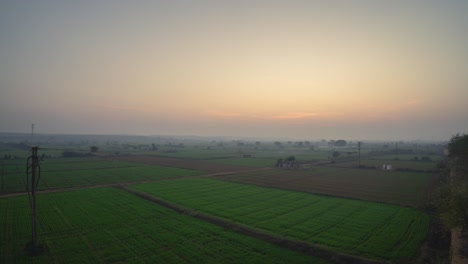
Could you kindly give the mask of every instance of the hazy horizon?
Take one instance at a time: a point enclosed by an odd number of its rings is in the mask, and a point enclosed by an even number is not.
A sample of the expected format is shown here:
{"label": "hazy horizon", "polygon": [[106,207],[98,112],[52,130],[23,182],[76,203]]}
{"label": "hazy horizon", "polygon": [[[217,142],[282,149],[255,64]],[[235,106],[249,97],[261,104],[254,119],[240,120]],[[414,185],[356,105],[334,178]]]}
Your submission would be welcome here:
{"label": "hazy horizon", "polygon": [[447,1],[206,1],[110,1],[106,2],[84,1],[75,2],[53,1],[1,1],[0,9],[0,132],[30,133],[33,122],[37,133],[87,134],[174,135],[324,139],[413,140],[447,140],[456,133],[468,133],[468,49],[468,1]]}

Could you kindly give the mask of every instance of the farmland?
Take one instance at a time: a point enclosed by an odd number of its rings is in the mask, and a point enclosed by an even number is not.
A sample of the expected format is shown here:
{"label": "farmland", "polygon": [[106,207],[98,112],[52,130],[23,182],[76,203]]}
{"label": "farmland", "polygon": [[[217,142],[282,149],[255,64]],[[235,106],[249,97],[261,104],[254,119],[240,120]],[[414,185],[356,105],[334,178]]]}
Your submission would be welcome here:
{"label": "farmland", "polygon": [[[398,168],[427,169],[436,162],[414,161],[414,156],[429,156],[435,161],[438,156],[428,154],[430,150],[425,150],[412,156],[400,154],[398,161],[374,144],[362,152],[363,169],[357,167],[357,156],[355,146],[336,149],[319,144],[292,142],[244,142],[240,141],[192,142],[160,138],[153,148],[140,140],[127,142],[112,141],[99,145],[99,152],[91,153],[85,139],[44,149],[45,159],[40,162],[41,170],[39,205],[39,241],[48,248],[45,254],[33,258],[38,263],[126,262],[205,263],[272,263],[323,263],[317,257],[339,263],[369,263],[411,261],[418,257],[420,247],[426,236],[429,223],[429,216],[413,208],[423,208],[429,198],[435,177],[435,173],[402,171]],[[0,144],[0,151],[2,155],[0,188],[1,262],[31,262],[23,249],[30,236],[30,221],[27,195],[20,195],[24,190],[26,158],[29,154],[22,144]],[[301,164],[297,170],[275,168],[276,161],[293,157]],[[387,171],[367,168],[391,163],[397,170]],[[82,157],[59,157],[61,150],[77,153]],[[332,163],[331,157],[335,150],[343,153]]]}
{"label": "farmland", "polygon": [[[124,182],[132,182],[165,178],[195,175],[201,174],[201,171],[190,170],[178,168],[173,168],[154,165],[149,165],[120,161],[116,161],[99,158],[94,158],[70,159],[63,158],[47,160],[41,164],[41,173],[48,176],[42,177],[38,190],[44,190],[54,188],[63,188],[117,183]],[[24,164],[20,164],[13,162],[4,166],[4,173],[0,193],[23,191],[25,187],[25,173]],[[24,172],[22,173],[16,172],[19,164]]]}
{"label": "farmland", "polygon": [[303,171],[279,170],[267,170],[228,175],[218,176],[219,179],[276,188],[344,197],[403,205],[416,207],[424,205],[427,201],[431,185],[435,175],[430,173],[420,173],[372,170],[366,170],[354,168],[328,167],[316,167]]}
{"label": "farmland", "polygon": [[429,220],[426,215],[409,208],[336,198],[315,195],[226,182],[209,179],[184,179],[163,182],[138,185],[132,187],[138,190],[147,192],[170,202],[182,205],[190,208],[284,236],[306,241],[310,243],[323,245],[342,252],[370,257],[382,258],[396,260],[415,256],[428,228]]}
{"label": "farmland", "polygon": [[[226,230],[203,221],[179,214],[116,189],[104,188],[38,195],[39,210],[39,239],[46,247],[46,254],[34,257],[34,263],[110,263],[116,262],[139,263],[289,263],[326,263],[319,259],[293,252],[268,243]],[[0,240],[0,263],[32,261],[32,257],[25,255],[22,249],[30,238],[29,215],[26,196],[4,198],[0,199],[0,207],[2,211],[0,218],[1,235]]]}
{"label": "farmland", "polygon": [[[409,160],[404,160],[384,159],[379,157],[377,158],[367,159],[361,162],[361,165],[368,167],[373,167],[377,169],[381,168],[383,164],[388,164],[392,165],[392,169],[400,170],[404,171],[405,170],[411,171],[410,170],[421,172],[431,172],[436,170],[436,162],[429,162]],[[350,162],[340,162],[332,165],[342,167],[357,167],[357,161]]]}

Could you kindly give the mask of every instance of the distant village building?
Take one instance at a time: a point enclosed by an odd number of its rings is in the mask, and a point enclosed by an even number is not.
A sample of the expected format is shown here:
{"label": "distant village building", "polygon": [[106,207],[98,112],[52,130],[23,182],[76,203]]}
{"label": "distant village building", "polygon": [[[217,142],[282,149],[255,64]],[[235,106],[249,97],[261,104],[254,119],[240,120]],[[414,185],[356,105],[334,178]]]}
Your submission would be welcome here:
{"label": "distant village building", "polygon": [[383,164],[382,166],[382,170],[392,170],[392,165],[388,164]]}

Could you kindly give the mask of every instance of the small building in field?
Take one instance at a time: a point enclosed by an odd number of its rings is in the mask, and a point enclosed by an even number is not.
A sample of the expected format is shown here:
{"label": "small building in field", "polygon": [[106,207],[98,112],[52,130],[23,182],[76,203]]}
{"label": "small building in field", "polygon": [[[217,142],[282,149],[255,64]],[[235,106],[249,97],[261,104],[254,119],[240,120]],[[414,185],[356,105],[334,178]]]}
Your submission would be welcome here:
{"label": "small building in field", "polygon": [[383,164],[382,166],[382,170],[392,170],[392,165],[388,164]]}

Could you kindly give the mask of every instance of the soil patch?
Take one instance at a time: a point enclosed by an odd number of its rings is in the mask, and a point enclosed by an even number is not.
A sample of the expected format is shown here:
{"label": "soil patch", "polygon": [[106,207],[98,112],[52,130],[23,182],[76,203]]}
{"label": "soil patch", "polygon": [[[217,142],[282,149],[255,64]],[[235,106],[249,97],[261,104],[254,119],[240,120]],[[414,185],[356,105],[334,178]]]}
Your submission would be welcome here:
{"label": "soil patch", "polygon": [[152,165],[156,165],[189,169],[197,170],[216,173],[221,172],[241,171],[252,170],[258,169],[259,168],[244,166],[239,166],[219,163],[202,160],[189,159],[173,158],[154,156],[134,155],[136,156],[127,156],[107,157],[107,159],[122,161],[134,162]]}

